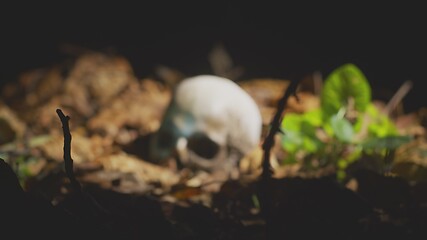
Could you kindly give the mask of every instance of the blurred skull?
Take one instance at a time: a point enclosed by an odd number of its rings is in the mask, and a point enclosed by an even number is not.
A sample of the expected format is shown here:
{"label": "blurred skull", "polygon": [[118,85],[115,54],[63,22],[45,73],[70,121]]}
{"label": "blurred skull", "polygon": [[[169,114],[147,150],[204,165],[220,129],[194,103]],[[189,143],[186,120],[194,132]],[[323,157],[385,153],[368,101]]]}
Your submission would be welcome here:
{"label": "blurred skull", "polygon": [[231,80],[215,76],[203,75],[185,79],[177,86],[170,104],[163,117],[162,123],[158,131],[154,134],[150,144],[150,156],[153,161],[160,162],[176,154],[182,165],[195,168],[199,168],[210,171],[219,170],[231,171],[242,157],[256,147],[259,143],[261,135],[262,121],[260,112],[254,100],[239,86]]}

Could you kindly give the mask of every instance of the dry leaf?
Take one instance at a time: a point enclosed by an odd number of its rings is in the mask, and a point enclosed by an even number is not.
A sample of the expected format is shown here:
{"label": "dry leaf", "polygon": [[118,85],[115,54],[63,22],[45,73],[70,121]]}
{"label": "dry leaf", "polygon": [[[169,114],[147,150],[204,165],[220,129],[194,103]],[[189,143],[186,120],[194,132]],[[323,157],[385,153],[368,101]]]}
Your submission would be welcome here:
{"label": "dry leaf", "polygon": [[164,186],[171,186],[175,184],[179,181],[179,176],[174,172],[168,169],[142,160],[132,156],[125,153],[112,154],[114,155],[105,156],[99,159],[98,159],[103,165],[105,170],[110,171],[117,171],[134,174],[134,175],[138,181],[145,182],[153,182],[160,183]]}

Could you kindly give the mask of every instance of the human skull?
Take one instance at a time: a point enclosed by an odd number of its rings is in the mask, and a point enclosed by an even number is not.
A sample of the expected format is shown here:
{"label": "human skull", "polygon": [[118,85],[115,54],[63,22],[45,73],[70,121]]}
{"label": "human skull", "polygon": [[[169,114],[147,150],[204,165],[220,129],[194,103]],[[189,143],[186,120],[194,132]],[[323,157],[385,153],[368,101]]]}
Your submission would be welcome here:
{"label": "human skull", "polygon": [[208,75],[201,75],[185,79],[176,87],[171,102],[164,115],[160,128],[154,135],[150,143],[150,154],[152,161],[160,162],[178,152],[178,157],[183,165],[212,171],[218,169],[231,170],[242,157],[256,147],[259,143],[261,135],[262,121],[258,106],[248,93],[230,79]]}

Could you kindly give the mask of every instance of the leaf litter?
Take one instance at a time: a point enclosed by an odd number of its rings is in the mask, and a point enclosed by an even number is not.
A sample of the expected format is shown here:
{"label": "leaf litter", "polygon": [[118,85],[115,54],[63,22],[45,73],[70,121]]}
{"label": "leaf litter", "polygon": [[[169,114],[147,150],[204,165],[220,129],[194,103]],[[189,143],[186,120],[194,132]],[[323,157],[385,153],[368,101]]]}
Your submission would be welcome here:
{"label": "leaf litter", "polygon": [[[183,78],[181,73],[163,67],[163,77],[173,80],[150,78],[137,79],[129,63],[124,57],[95,52],[89,52],[50,68],[33,70],[22,74],[18,82],[5,85],[0,106],[0,155],[12,168],[25,192],[42,196],[53,208],[63,210],[78,220],[63,227],[53,224],[55,218],[69,220],[69,216],[47,215],[50,219],[52,236],[66,232],[73,226],[77,226],[76,234],[80,232],[86,235],[107,238],[119,236],[123,239],[148,238],[195,239],[264,239],[268,236],[288,237],[292,239],[312,236],[326,236],[356,239],[373,236],[410,237],[425,233],[427,221],[427,196],[425,192],[427,173],[425,126],[425,108],[415,113],[401,113],[393,118],[400,132],[417,137],[415,140],[397,149],[393,176],[385,176],[361,170],[345,185],[338,183],[334,177],[335,168],[325,168],[312,172],[303,172],[300,164],[284,165],[280,163],[287,155],[282,148],[279,133],[270,157],[270,163],[274,171],[274,180],[269,187],[275,212],[271,217],[276,225],[267,229],[264,217],[261,213],[257,193],[257,182],[262,172],[263,150],[260,146],[241,160],[238,167],[241,174],[239,179],[233,180],[206,171],[180,168],[172,161],[160,166],[147,160],[148,138],[159,128],[162,117],[172,95],[171,83]],[[290,81],[279,79],[251,79],[236,82],[253,97],[261,110],[265,136],[279,100]],[[76,177],[88,194],[93,197],[106,213],[94,213],[93,206],[80,206],[82,199],[76,200],[72,187],[63,170],[63,134],[55,109],[61,109],[70,117],[71,151]],[[320,106],[320,98],[312,84],[314,75],[302,81],[298,94],[299,102],[294,95],[290,97],[284,113],[304,113]],[[11,214],[19,213],[25,217],[37,219],[41,215],[30,210],[20,211],[24,206],[18,203]],[[378,191],[385,194],[378,198]],[[2,188],[3,194],[11,194]],[[26,201],[36,201],[26,197]],[[11,181],[12,177],[2,181]]]}

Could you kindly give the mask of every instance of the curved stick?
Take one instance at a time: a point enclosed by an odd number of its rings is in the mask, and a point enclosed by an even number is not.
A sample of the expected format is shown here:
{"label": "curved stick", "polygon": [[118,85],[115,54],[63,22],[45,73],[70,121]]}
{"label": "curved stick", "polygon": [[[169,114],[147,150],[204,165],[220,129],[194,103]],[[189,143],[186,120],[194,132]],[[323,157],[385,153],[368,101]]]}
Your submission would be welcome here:
{"label": "curved stick", "polygon": [[67,175],[74,190],[81,193],[82,189],[80,184],[77,180],[74,174],[73,167],[73,161],[71,157],[71,140],[72,138],[69,127],[69,122],[70,118],[69,116],[65,116],[61,110],[57,108],[56,112],[58,115],[61,121],[62,125],[64,138],[63,155],[65,166],[65,170]]}

